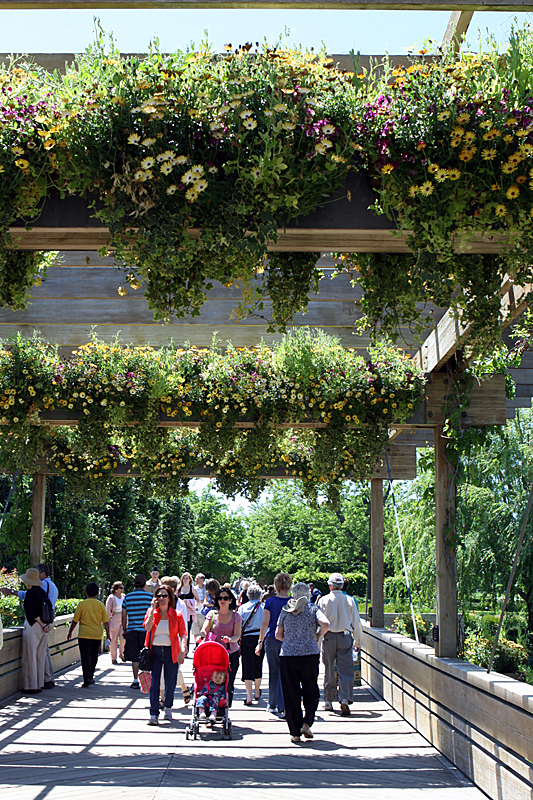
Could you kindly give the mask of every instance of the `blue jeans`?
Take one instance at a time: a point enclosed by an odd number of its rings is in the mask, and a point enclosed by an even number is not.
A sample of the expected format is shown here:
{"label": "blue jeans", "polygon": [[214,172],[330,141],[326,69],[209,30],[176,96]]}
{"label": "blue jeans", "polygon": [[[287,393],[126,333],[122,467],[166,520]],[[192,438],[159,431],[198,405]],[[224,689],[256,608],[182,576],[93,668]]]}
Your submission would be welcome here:
{"label": "blue jeans", "polygon": [[157,646],[153,645],[152,650],[153,655],[152,678],[150,693],[150,715],[159,717],[159,698],[160,692],[161,674],[163,670],[165,683],[164,704],[165,708],[172,708],[173,704],[179,665],[172,661],[172,654],[170,646]]}
{"label": "blue jeans", "polygon": [[265,637],[264,644],[269,672],[269,696],[268,703],[271,709],[276,709],[280,712],[284,711],[285,707],[281,685],[280,670],[280,659],[279,652],[283,643],[273,637]]}

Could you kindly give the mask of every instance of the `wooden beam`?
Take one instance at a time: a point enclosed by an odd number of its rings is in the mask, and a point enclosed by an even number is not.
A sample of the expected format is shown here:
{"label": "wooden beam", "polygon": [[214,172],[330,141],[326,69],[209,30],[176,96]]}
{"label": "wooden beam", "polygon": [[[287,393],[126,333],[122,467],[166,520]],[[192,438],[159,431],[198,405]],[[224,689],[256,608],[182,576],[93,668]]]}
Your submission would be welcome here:
{"label": "wooden beam", "polygon": [[31,515],[32,523],[30,535],[30,557],[33,564],[41,563],[43,559],[44,539],[45,507],[46,499],[46,475],[39,472],[34,474],[32,500]]}
{"label": "wooden beam", "polygon": [[473,11],[454,11],[452,13],[443,38],[442,47],[443,50],[450,49],[456,54],[459,52],[467,30],[473,16]]}
{"label": "wooden beam", "polygon": [[383,502],[383,480],[374,478],[370,481],[371,493],[371,598],[372,614],[370,623],[372,627],[384,628],[384,561],[383,557],[384,543]]}
{"label": "wooden beam", "polygon": [[435,473],[435,524],[436,546],[436,624],[438,628],[438,641],[435,641],[435,655],[444,658],[455,658],[457,654],[457,601],[456,552],[454,543],[455,523],[455,482],[452,468],[446,457],[445,448],[446,441],[440,426],[435,426],[434,433]]}
{"label": "wooden beam", "polygon": [[[410,252],[405,243],[406,232],[397,235],[392,222],[384,216],[378,216],[368,208],[376,201],[376,195],[370,187],[365,171],[350,171],[343,186],[328,199],[328,203],[296,221],[290,220],[278,229],[278,240],[269,244],[269,250],[305,252],[322,251],[362,252]],[[108,243],[108,230],[93,215],[86,201],[76,196],[62,197],[54,195],[46,199],[39,217],[28,231],[22,222],[14,224],[10,229],[14,241],[21,249],[38,250],[98,250]],[[480,234],[474,237],[469,249],[471,253],[499,253],[502,237],[495,234]],[[190,229],[190,237],[198,236],[198,230]]]}
{"label": "wooden beam", "polygon": [[[410,446],[402,447],[396,445],[386,447],[393,480],[413,480],[416,476],[416,449]],[[257,479],[293,479],[290,469],[285,466],[280,466],[267,473],[256,475]],[[129,462],[120,466],[111,473],[115,477],[133,478],[141,475],[140,471]],[[199,463],[196,468],[190,470],[185,477],[189,479],[198,478],[217,478],[211,468]],[[38,460],[37,467],[39,476],[68,474],[68,472],[59,472],[45,458]],[[372,483],[375,479],[382,484],[382,478],[379,466],[385,457],[383,452],[377,460],[377,466],[372,478]]]}
{"label": "wooden beam", "polygon": [[[470,330],[469,326],[463,326],[460,320],[456,318],[451,311],[447,311],[424,341],[416,356],[416,360],[424,372],[434,372],[442,366],[460,349],[467,343],[467,338]],[[533,286],[529,284],[522,286],[515,285],[509,280],[505,280],[501,289],[501,313],[504,320],[504,328],[509,327],[512,323],[525,309],[527,305],[527,298],[533,290]],[[466,367],[469,360],[468,354],[463,354],[462,361]]]}
{"label": "wooden beam", "polygon": [[291,8],[335,10],[406,10],[419,11],[462,10],[503,11],[511,13],[533,11],[532,0],[439,0],[0,0],[0,9],[95,9],[99,8],[116,9],[151,9],[198,8],[203,10],[232,8],[241,9],[280,9]]}
{"label": "wooden beam", "polygon": [[[467,426],[504,425],[506,421],[505,375],[497,374],[480,381],[475,380],[470,391],[470,404],[462,413],[462,423]],[[458,393],[463,393],[466,387],[466,378],[459,373],[450,376],[445,372],[432,374],[430,383],[426,388],[426,422],[431,422],[442,425],[455,405]]]}

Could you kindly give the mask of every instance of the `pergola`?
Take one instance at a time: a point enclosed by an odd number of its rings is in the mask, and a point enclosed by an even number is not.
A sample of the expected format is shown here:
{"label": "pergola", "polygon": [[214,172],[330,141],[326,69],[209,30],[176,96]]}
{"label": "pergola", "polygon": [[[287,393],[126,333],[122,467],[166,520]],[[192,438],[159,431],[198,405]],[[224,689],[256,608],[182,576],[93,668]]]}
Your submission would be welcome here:
{"label": "pergola", "polygon": [[[84,199],[73,198],[47,200],[39,219],[28,231],[21,222],[10,230],[18,247],[28,250],[60,250],[63,264],[51,268],[41,286],[33,288],[30,306],[24,311],[0,310],[0,335],[3,339],[19,331],[30,335],[36,329],[65,353],[86,342],[94,325],[100,338],[109,341],[119,335],[125,343],[161,345],[170,339],[208,347],[215,330],[222,341],[230,339],[237,346],[257,344],[262,337],[269,344],[280,336],[268,332],[264,319],[249,317],[236,323],[230,314],[240,298],[239,287],[214,286],[199,318],[171,319],[167,326],[154,322],[142,290],[121,298],[116,291],[121,282],[112,257],[102,258],[95,252],[107,243],[108,231],[91,214]],[[455,552],[451,542],[455,509],[453,476],[445,456],[445,441],[442,434],[452,377],[460,381],[457,356],[469,334],[447,309],[427,307],[428,325],[421,345],[406,326],[400,343],[430,377],[425,400],[406,424],[391,427],[387,450],[393,479],[413,479],[416,475],[416,447],[435,446],[435,471],[437,627],[436,654],[443,657],[456,656],[457,597]],[[311,299],[307,315],[295,314],[289,326],[317,326],[339,337],[343,345],[365,350],[370,339],[354,334],[354,325],[361,316],[361,291],[345,274],[330,280],[333,264],[327,252],[408,252],[404,235],[396,236],[391,222],[367,210],[375,198],[362,173],[350,175],[337,200],[294,224],[287,223],[270,250],[325,253],[319,263],[325,272],[318,294]],[[277,8],[453,10],[444,45],[457,48],[475,9],[533,11],[532,2],[430,2],[318,0],[245,1],[233,0],[128,0],[84,2],[0,0],[0,9],[91,8]],[[472,389],[470,407],[464,414],[464,425],[503,425],[519,405],[530,405],[533,390],[526,370],[521,370],[516,402],[506,402],[504,375],[495,376]],[[371,483],[371,569],[372,627],[383,627],[383,480],[388,478],[384,455],[378,461]],[[35,562],[42,559],[47,464],[35,473],[31,554]],[[510,280],[501,286],[501,304],[508,326],[523,312],[529,287],[515,287]],[[498,237],[480,234],[470,252],[498,253]],[[49,69],[61,68],[72,54],[37,55],[32,58]],[[68,425],[77,423],[75,415],[51,412],[41,418],[44,424]],[[159,424],[167,426],[181,424],[162,416]],[[348,62],[348,56],[332,56],[342,66]],[[348,188],[353,201],[344,199]]]}

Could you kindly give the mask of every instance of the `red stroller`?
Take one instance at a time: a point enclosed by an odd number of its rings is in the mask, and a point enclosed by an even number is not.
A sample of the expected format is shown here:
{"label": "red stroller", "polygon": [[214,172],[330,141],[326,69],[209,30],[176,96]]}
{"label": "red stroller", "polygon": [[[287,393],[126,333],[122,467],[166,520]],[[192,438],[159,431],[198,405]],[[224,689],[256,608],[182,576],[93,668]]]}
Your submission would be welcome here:
{"label": "red stroller", "polygon": [[[190,724],[185,731],[186,739],[197,738],[201,724],[211,725],[208,719],[200,719],[199,710],[196,706],[197,694],[210,679],[214,670],[222,670],[226,672],[226,695],[228,686],[229,666],[229,657],[227,649],[216,641],[206,641],[196,647],[193,658],[194,692],[194,701],[192,705],[192,716]],[[220,700],[216,722],[222,722],[222,739],[232,739],[232,731],[228,713],[227,698]]]}

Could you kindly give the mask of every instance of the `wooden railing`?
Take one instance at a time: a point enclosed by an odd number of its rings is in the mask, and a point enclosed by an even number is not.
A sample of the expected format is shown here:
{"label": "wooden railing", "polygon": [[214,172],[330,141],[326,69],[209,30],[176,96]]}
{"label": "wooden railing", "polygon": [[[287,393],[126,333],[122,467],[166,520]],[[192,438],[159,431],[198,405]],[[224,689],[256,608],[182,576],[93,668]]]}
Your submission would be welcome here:
{"label": "wooden railing", "polygon": [[[4,642],[3,647],[0,651],[0,701],[14,694],[22,689],[22,626],[4,629],[3,634]],[[67,642],[67,634],[73,614],[57,616],[54,622],[54,626],[49,635],[49,644],[54,672],[57,672],[79,661],[79,650],[77,644],[77,637],[73,637],[70,642]]]}
{"label": "wooden railing", "polygon": [[364,622],[362,677],[371,687],[426,739],[474,782],[485,793],[496,800],[533,800],[533,686],[494,672],[488,674],[484,668],[453,658],[437,658],[431,648],[382,628],[371,628]]}

